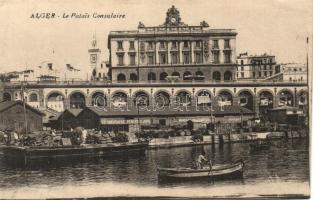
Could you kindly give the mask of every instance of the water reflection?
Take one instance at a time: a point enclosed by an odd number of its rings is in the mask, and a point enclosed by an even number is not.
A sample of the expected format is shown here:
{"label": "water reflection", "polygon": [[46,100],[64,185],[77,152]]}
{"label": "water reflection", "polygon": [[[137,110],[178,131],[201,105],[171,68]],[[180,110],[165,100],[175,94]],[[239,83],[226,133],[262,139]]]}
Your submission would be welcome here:
{"label": "water reflection", "polygon": [[[163,188],[176,187],[206,187],[226,185],[244,185],[255,184],[259,182],[292,181],[307,182],[309,175],[309,165],[308,142],[305,140],[296,140],[290,141],[276,140],[268,151],[250,152],[248,143],[225,144],[223,146],[215,145],[215,148],[211,145],[153,150],[146,151],[146,155],[139,157],[122,157],[107,159],[92,159],[87,162],[67,161],[58,164],[44,165],[37,163],[30,168],[15,168],[5,165],[2,155],[0,159],[0,189],[21,187],[41,184],[49,186],[58,186],[64,184],[90,184],[112,182],[128,183],[149,186],[155,186]],[[195,163],[195,159],[203,149],[207,152],[214,163],[222,163],[234,161],[242,157],[245,161],[244,180],[238,180],[216,181],[212,182],[204,180],[204,181],[159,184],[157,176],[157,167],[193,167]]]}

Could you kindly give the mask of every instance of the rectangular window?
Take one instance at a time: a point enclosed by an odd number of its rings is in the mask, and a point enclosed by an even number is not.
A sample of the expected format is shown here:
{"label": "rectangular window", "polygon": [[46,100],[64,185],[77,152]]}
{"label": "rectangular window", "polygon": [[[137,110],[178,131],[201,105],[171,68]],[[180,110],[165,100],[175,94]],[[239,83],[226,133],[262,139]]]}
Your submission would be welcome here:
{"label": "rectangular window", "polygon": [[217,64],[218,62],[219,64],[219,51],[215,52],[213,54],[213,63]]}
{"label": "rectangular window", "polygon": [[124,61],[124,55],[123,54],[119,54],[118,57],[118,65],[122,66],[123,65],[124,65],[123,59]]}
{"label": "rectangular window", "polygon": [[262,75],[260,71],[259,73],[259,77],[262,77]]}
{"label": "rectangular window", "polygon": [[273,73],[272,71],[269,72],[270,74],[271,77]]}
{"label": "rectangular window", "polygon": [[177,48],[177,44],[174,40],[174,42],[172,42],[172,49],[176,49]]}
{"label": "rectangular window", "polygon": [[130,47],[128,48],[133,49],[134,49],[134,41],[130,41],[129,43]]}
{"label": "rectangular window", "polygon": [[253,78],[255,78],[255,74],[256,75],[254,71],[253,73]]}
{"label": "rectangular window", "polygon": [[148,57],[148,64],[154,64],[154,55],[153,54],[149,54]]}
{"label": "rectangular window", "polygon": [[231,63],[231,53],[227,51],[228,52],[224,52],[224,58],[225,58],[224,62],[227,63]]}
{"label": "rectangular window", "polygon": [[213,40],[213,48],[219,49],[217,48],[219,48],[218,41],[219,40]]}
{"label": "rectangular window", "polygon": [[224,42],[224,49],[229,49],[230,47],[230,40],[229,39],[225,39]]}
{"label": "rectangular window", "polygon": [[166,54],[164,53],[160,53],[159,57],[160,61],[159,60],[160,64],[166,64]]}
{"label": "rectangular window", "polygon": [[244,63],[243,59],[242,61],[241,59],[241,65],[245,64]]}
{"label": "rectangular window", "polygon": [[160,43],[160,48],[163,49],[165,48],[165,43],[166,42],[162,41]]}
{"label": "rectangular window", "polygon": [[196,41],[196,48],[200,48],[201,46],[201,42],[200,41]]}
{"label": "rectangular window", "polygon": [[244,71],[244,67],[241,67],[241,71]]}
{"label": "rectangular window", "polygon": [[131,54],[130,57],[130,65],[135,65],[135,55]]}
{"label": "rectangular window", "polygon": [[201,54],[200,52],[196,52],[195,55],[195,62],[198,63],[202,63]]}
{"label": "rectangular window", "polygon": [[241,72],[241,78],[244,78],[244,72]]}
{"label": "rectangular window", "polygon": [[184,41],[184,48],[188,48],[189,44],[188,46],[188,41]]}
{"label": "rectangular window", "polygon": [[148,49],[153,49],[153,43],[154,42],[150,41],[148,43]]}
{"label": "rectangular window", "polygon": [[118,50],[123,50],[123,41],[118,41]]}
{"label": "rectangular window", "polygon": [[178,55],[179,54],[175,53],[170,54],[172,55],[172,64],[177,64],[178,62]]}
{"label": "rectangular window", "polygon": [[189,62],[190,58],[190,54],[187,52],[186,51],[183,55],[184,59],[183,57],[183,60],[185,64],[189,64],[190,60]]}
{"label": "rectangular window", "polygon": [[265,77],[267,77],[267,71],[265,71],[264,74]]}

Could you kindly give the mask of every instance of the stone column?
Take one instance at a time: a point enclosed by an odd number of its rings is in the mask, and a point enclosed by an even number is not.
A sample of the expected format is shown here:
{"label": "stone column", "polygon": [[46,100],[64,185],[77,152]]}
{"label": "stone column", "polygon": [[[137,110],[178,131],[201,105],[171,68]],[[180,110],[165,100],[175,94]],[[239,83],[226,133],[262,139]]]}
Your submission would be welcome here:
{"label": "stone column", "polygon": [[193,47],[194,43],[194,42],[191,41],[190,44],[190,50],[191,58],[190,63],[193,63],[195,59],[194,58],[194,45]]}
{"label": "stone column", "polygon": [[254,103],[254,111],[256,116],[258,117],[259,116],[259,112],[260,98],[258,96],[254,96],[253,105]]}
{"label": "stone column", "polygon": [[240,100],[239,96],[235,96],[237,95],[233,96],[233,106],[240,106],[240,104],[239,100]]}
{"label": "stone column", "polygon": [[167,41],[166,46],[167,44],[166,48],[167,46],[167,63],[170,64],[171,64],[171,53],[170,49],[171,43],[170,41]]}
{"label": "stone column", "polygon": [[279,100],[279,96],[277,93],[274,97],[273,95],[273,108],[279,107],[278,106]]}

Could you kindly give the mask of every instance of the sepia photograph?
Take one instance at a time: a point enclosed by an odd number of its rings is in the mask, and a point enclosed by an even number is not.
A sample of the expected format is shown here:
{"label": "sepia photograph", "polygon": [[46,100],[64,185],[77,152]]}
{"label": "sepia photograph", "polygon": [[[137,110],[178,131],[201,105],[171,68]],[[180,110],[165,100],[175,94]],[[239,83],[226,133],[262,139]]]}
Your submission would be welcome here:
{"label": "sepia photograph", "polygon": [[309,0],[150,0],[77,0],[60,1],[54,0],[0,0],[0,199],[306,199],[310,198],[311,80],[313,53],[313,2]]}

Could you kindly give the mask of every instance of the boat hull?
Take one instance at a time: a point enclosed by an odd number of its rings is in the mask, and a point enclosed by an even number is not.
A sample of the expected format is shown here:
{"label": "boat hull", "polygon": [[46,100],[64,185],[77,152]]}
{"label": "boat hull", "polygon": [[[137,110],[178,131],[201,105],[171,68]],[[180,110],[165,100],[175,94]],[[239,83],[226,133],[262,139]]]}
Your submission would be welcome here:
{"label": "boat hull", "polygon": [[86,158],[97,158],[114,157],[121,156],[140,155],[144,154],[148,146],[148,143],[142,142],[143,143],[121,144],[105,144],[95,145],[73,146],[47,147],[28,147],[8,146],[3,148],[3,153],[6,161],[10,164],[23,165],[27,165],[37,161],[48,163],[61,160],[83,160]]}
{"label": "boat hull", "polygon": [[230,165],[219,165],[213,166],[213,168],[212,169],[208,168],[203,169],[181,168],[159,168],[158,170],[158,174],[159,180],[164,181],[169,180],[173,181],[174,180],[190,180],[211,179],[215,180],[220,179],[228,179],[243,178],[243,170],[244,164],[242,161],[238,162],[237,162]]}

